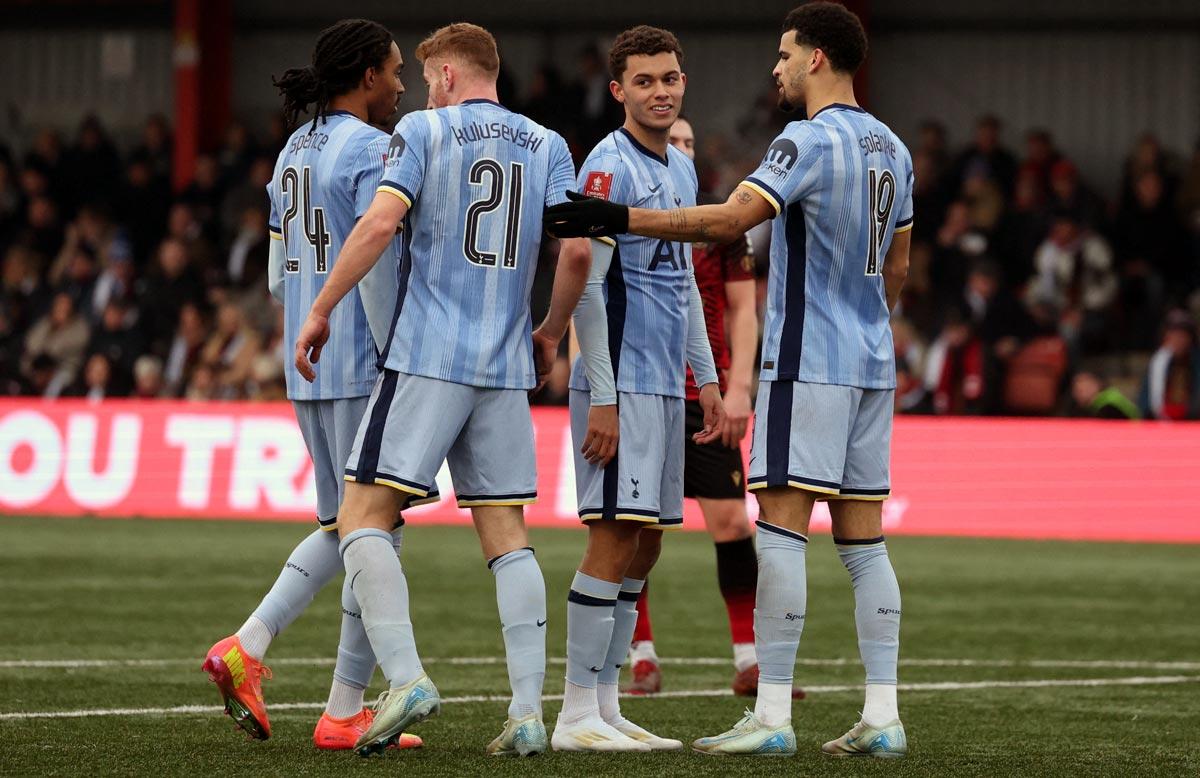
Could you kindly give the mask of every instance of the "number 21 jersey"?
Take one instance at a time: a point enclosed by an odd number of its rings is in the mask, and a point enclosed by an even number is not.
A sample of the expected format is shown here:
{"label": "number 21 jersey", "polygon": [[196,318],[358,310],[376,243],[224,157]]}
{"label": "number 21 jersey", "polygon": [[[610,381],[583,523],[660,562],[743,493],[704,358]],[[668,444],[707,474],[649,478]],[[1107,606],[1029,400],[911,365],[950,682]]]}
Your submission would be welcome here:
{"label": "number 21 jersey", "polygon": [[566,191],[574,185],[574,170],[566,143],[557,133],[488,100],[469,100],[457,106],[413,112],[403,117],[393,134],[380,190],[400,198],[410,206],[406,229],[407,248],[393,326],[384,358],[387,369],[485,388],[530,389],[536,382],[531,340],[530,295],[542,238],[542,208],[566,201]]}
{"label": "number 21 jersey", "polygon": [[776,209],[771,238],[767,309],[765,318],[760,378],[853,386],[866,389],[895,388],[895,357],[882,274],[884,260],[895,233],[911,229],[913,177],[910,152],[887,126],[857,106],[834,104],[816,113],[810,120],[791,122],[773,142],[759,167],[742,184],[763,196]]}

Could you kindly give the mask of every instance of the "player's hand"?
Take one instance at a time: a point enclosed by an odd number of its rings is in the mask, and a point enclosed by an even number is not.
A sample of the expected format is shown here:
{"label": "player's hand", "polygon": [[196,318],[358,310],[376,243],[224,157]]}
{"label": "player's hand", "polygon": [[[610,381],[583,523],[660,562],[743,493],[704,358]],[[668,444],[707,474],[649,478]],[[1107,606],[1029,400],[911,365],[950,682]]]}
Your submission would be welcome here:
{"label": "player's hand", "polygon": [[572,191],[567,191],[568,202],[549,207],[544,210],[543,225],[547,232],[556,238],[592,238],[621,234],[628,231],[629,210],[627,206],[588,196]]}
{"label": "player's hand", "polygon": [[537,384],[532,393],[536,393],[542,389],[557,360],[560,339],[549,336],[540,326],[532,332],[533,352],[537,378]]}
{"label": "player's hand", "polygon": [[589,463],[599,467],[605,467],[616,455],[619,441],[619,419],[616,405],[592,405],[589,411],[587,433],[580,451]]}
{"label": "player's hand", "polygon": [[704,428],[693,435],[693,441],[698,444],[707,444],[720,439],[726,425],[726,414],[717,383],[713,382],[700,387],[699,402],[704,414]]}
{"label": "player's hand", "polygon": [[302,326],[296,341],[294,358],[295,366],[301,375],[310,383],[314,381],[316,376],[314,366],[319,360],[321,351],[330,334],[328,318],[310,312]]}
{"label": "player's hand", "polygon": [[730,388],[722,399],[726,415],[726,425],[721,437],[722,444],[731,448],[737,448],[744,437],[747,429],[751,413],[751,406],[749,394],[746,390],[738,388]]}

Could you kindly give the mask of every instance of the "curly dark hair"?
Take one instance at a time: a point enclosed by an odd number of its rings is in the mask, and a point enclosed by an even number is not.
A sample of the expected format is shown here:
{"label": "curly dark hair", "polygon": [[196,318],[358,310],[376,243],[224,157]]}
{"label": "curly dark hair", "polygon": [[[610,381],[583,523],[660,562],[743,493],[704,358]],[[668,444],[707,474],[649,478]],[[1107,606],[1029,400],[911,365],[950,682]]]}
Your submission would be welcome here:
{"label": "curly dark hair", "polygon": [[324,119],[330,99],[351,91],[359,82],[367,68],[379,68],[388,59],[393,38],[387,28],[376,22],[363,19],[344,19],[323,30],[318,37],[312,56],[312,64],[308,67],[287,69],[281,78],[271,80],[284,98],[285,121],[288,127],[294,126],[299,115],[307,111],[310,104],[315,104],[313,112],[313,129],[318,119]]}
{"label": "curly dark hair", "polygon": [[835,71],[854,74],[866,58],[868,47],[867,36],[858,16],[841,4],[822,0],[797,7],[788,14],[783,25],[782,32],[795,32],[797,44],[822,50]]}
{"label": "curly dark hair", "polygon": [[628,56],[636,55],[653,55],[666,52],[675,54],[682,68],[684,56],[680,43],[674,34],[666,30],[646,25],[640,25],[624,31],[618,35],[609,51],[609,71],[613,80],[620,82],[627,67]]}

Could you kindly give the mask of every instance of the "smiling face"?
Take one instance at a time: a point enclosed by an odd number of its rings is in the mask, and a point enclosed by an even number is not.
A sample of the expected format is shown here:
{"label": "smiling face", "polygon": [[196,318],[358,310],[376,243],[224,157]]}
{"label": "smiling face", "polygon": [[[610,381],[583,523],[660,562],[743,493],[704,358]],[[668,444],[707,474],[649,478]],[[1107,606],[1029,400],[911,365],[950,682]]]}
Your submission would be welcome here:
{"label": "smiling face", "polygon": [[682,73],[677,56],[672,52],[662,52],[654,55],[630,55],[620,82],[612,81],[610,88],[615,98],[625,106],[627,116],[642,127],[658,132],[668,131],[678,118],[686,83],[686,75]]}
{"label": "smiling face", "polygon": [[815,66],[814,58],[820,55],[818,50],[797,43],[795,31],[789,31],[782,34],[779,49],[779,59],[772,73],[778,87],[778,104],[782,110],[791,111],[803,105],[805,101],[805,82],[809,73]]}
{"label": "smiling face", "polygon": [[377,68],[369,72],[366,84],[369,98],[368,109],[369,123],[384,124],[397,111],[401,98],[405,91],[402,81],[403,59],[397,44],[392,41],[387,59]]}

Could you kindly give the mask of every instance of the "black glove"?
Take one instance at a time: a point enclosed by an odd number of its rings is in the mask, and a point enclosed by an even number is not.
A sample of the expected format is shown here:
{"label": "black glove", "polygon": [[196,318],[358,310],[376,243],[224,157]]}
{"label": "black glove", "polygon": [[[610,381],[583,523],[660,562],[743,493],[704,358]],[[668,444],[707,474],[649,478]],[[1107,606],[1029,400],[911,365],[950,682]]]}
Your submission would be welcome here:
{"label": "black glove", "polygon": [[621,234],[628,231],[629,215],[629,207],[601,199],[590,197],[574,191],[567,191],[568,202],[545,208],[543,219],[544,228],[553,236],[559,238],[574,238],[578,237],[593,238]]}

